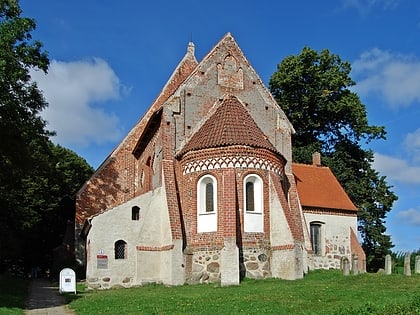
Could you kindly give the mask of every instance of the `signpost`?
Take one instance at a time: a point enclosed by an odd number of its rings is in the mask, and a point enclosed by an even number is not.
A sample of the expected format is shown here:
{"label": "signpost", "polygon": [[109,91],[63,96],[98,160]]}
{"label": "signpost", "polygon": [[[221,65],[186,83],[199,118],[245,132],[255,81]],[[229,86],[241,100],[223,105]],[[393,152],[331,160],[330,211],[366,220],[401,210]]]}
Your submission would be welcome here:
{"label": "signpost", "polygon": [[59,290],[60,294],[64,292],[74,292],[75,295],[76,293],[76,275],[74,271],[69,268],[65,268],[61,270],[59,278]]}
{"label": "signpost", "polygon": [[97,269],[107,269],[108,267],[108,256],[103,254],[98,254],[97,257]]}

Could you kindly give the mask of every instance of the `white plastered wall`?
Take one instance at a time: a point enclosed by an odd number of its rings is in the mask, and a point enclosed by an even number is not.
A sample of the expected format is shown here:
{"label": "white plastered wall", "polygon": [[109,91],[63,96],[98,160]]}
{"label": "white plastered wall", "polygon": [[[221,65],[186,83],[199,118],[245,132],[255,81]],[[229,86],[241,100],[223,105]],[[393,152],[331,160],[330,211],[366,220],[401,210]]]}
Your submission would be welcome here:
{"label": "white plastered wall", "polygon": [[310,236],[310,226],[311,222],[318,222],[322,223],[321,232],[321,239],[322,255],[313,255],[312,265],[308,266],[312,269],[328,269],[333,268],[337,269],[340,268],[340,262],[343,257],[347,257],[351,261],[350,227],[357,232],[357,216],[352,216],[336,215],[322,214],[304,213],[306,228]]}
{"label": "white plastered wall", "polygon": [[[86,277],[88,282],[100,284],[101,288],[111,287],[115,285],[124,285],[129,286],[143,280],[136,274],[146,266],[139,266],[137,261],[139,253],[135,246],[139,245],[153,247],[160,247],[172,244],[172,238],[166,199],[162,186],[152,191],[146,193],[93,218],[91,221],[92,226],[87,237],[88,251],[88,260]],[[160,255],[165,252],[156,252],[157,255],[147,258],[147,265],[152,268],[151,273],[156,281],[162,281]],[[114,259],[114,243],[119,240],[124,240],[127,244],[127,259]],[[97,269],[97,255],[106,255],[108,258],[108,269]],[[132,206],[136,206],[140,208],[140,216],[139,220],[132,220]],[[107,279],[104,283],[103,279]]]}
{"label": "white plastered wall", "polygon": [[272,277],[292,280],[296,279],[296,271],[297,267],[295,263],[297,257],[294,249],[292,248],[287,249],[288,246],[294,246],[295,242],[293,236],[286,218],[277,193],[272,184],[270,184],[270,241],[272,247],[282,247],[286,248],[282,250],[273,250],[270,264]]}

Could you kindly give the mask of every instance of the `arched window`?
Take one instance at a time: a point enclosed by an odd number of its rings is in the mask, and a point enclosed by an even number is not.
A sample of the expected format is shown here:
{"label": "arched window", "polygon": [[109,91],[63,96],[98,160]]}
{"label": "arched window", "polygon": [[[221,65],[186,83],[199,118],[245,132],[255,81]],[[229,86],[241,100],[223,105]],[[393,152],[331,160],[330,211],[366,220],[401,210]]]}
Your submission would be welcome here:
{"label": "arched window", "polygon": [[254,182],[250,181],[247,181],[245,184],[245,192],[246,204],[245,202],[246,207],[246,211],[251,211],[251,212],[255,211],[254,191]]}
{"label": "arched window", "polygon": [[251,174],[246,176],[244,180],[243,190],[244,196],[244,208],[245,212],[244,219],[244,228],[245,232],[264,232],[263,225],[263,183],[262,178],[255,174]]}
{"label": "arched window", "polygon": [[126,242],[122,240],[119,240],[115,242],[114,247],[115,259],[126,259],[127,257],[127,244]]}
{"label": "arched window", "polygon": [[213,212],[214,210],[214,186],[213,182],[207,182],[205,185],[205,211],[206,213]]}
{"label": "arched window", "polygon": [[138,221],[140,218],[140,208],[137,206],[133,206],[132,209],[132,220],[134,220]]}
{"label": "arched window", "polygon": [[319,255],[319,256],[323,255],[323,230],[324,224],[321,222],[316,222],[316,221],[310,223],[310,233],[311,243],[314,256],[315,255]]}
{"label": "arched window", "polygon": [[197,232],[206,232],[217,231],[217,185],[216,178],[211,175],[205,175],[198,180],[197,187]]}

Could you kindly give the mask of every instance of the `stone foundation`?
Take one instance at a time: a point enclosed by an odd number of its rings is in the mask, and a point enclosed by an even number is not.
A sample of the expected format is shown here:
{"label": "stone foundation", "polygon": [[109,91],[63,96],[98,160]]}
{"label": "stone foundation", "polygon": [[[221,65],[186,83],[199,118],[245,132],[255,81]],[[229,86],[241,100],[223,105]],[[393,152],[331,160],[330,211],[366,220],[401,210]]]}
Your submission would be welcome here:
{"label": "stone foundation", "polygon": [[[211,251],[203,251],[192,253],[191,273],[189,277],[188,275],[186,281],[188,284],[209,283],[216,283],[221,281],[221,250],[213,250]],[[270,255],[267,250],[257,249],[246,249],[240,252],[240,257],[239,270],[241,278],[245,277],[255,279],[259,279],[271,277],[270,262]]]}
{"label": "stone foundation", "polygon": [[185,281],[189,284],[205,283],[214,282],[220,282],[220,266],[221,256],[219,250],[214,250],[212,251],[204,251],[196,252],[191,255],[192,257],[191,275]]}
{"label": "stone foundation", "polygon": [[111,277],[101,277],[103,278],[95,277],[91,277],[93,278],[88,278],[86,279],[87,285],[89,288],[96,289],[106,289],[121,288],[125,288],[132,287],[133,285],[133,277],[126,277],[122,279],[117,280],[115,279],[111,279]]}
{"label": "stone foundation", "polygon": [[350,256],[348,255],[331,255],[329,254],[325,256],[313,256],[312,267],[312,269],[342,269],[342,260],[347,257],[348,261],[352,261]]}
{"label": "stone foundation", "polygon": [[243,262],[245,273],[245,277],[255,279],[260,279],[264,278],[271,277],[270,262],[270,257],[268,252],[264,250],[258,249],[248,249],[242,251],[243,258]]}

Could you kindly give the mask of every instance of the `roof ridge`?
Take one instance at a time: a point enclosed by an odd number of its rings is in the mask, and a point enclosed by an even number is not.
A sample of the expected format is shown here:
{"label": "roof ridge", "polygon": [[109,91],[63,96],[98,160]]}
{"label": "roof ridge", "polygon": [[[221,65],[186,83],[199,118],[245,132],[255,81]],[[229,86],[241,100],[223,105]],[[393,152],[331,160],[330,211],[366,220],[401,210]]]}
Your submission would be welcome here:
{"label": "roof ridge", "polygon": [[292,162],[292,165],[299,166],[307,167],[320,168],[326,168],[330,169],[330,167],[326,165],[319,165],[309,164],[298,162]]}

